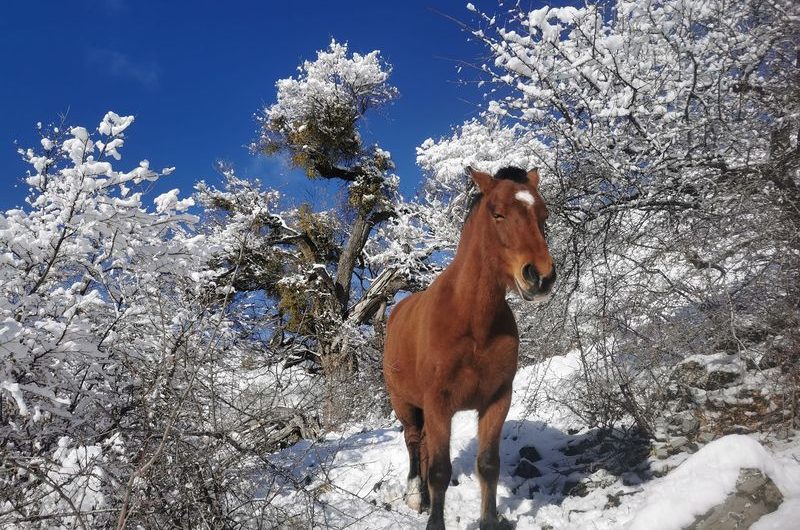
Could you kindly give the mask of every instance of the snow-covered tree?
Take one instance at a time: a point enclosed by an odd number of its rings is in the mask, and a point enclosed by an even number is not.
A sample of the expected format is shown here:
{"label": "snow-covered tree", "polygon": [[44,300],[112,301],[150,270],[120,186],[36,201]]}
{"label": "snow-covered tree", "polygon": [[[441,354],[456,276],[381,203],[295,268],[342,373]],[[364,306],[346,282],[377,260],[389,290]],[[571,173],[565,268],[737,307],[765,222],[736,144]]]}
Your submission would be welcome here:
{"label": "snow-covered tree", "polygon": [[[313,437],[313,422],[302,421],[293,409],[310,393],[305,381],[283,380],[280,372],[248,369],[246,361],[261,344],[239,331],[249,318],[236,293],[245,279],[261,273],[240,258],[251,243],[212,229],[200,231],[192,198],[181,199],[176,188],[147,201],[145,192],[152,182],[169,174],[171,169],[155,172],[146,160],[127,171],[115,169],[134,117],[107,113],[95,132],[82,127],[40,129],[40,148],[20,151],[33,168],[26,180],[30,190],[26,207],[0,213],[0,494],[0,527],[80,528],[203,524],[216,527],[221,521],[272,520],[254,507],[252,478],[259,455],[279,447],[297,433]],[[238,222],[253,224],[262,221],[267,200]]]}
{"label": "snow-covered tree", "polygon": [[[259,332],[269,334],[270,351],[284,358],[287,366],[301,363],[326,375],[328,386],[335,386],[340,377],[353,375],[362,360],[369,366],[360,374],[377,370],[375,335],[365,326],[374,322],[379,328],[388,302],[407,282],[407,276],[399,271],[400,265],[370,258],[384,248],[377,228],[395,215],[401,200],[390,154],[376,145],[365,145],[359,130],[365,113],[398,97],[397,90],[388,83],[391,69],[376,51],[363,55],[350,52],[347,45],[332,41],[327,49],[319,51],[315,60],[303,62],[296,77],[278,80],[276,100],[258,115],[260,129],[252,151],[270,156],[285,156],[312,179],[325,179],[341,182],[347,200],[329,210],[282,195],[256,182],[239,179],[230,169],[223,169],[226,184],[220,189],[201,182],[196,196],[214,222],[219,222],[220,252],[211,260],[229,274],[238,266],[240,297],[247,291],[253,300],[262,299],[262,310],[270,322]],[[247,239],[249,243],[243,250],[236,242]],[[329,407],[329,410],[346,411],[348,406]],[[355,393],[343,391],[349,398]]]}
{"label": "snow-covered tree", "polygon": [[[579,6],[499,9],[499,13],[483,13],[470,4],[477,26],[468,30],[488,47],[493,59],[480,67],[490,88],[484,116],[461,126],[450,138],[425,142],[419,149],[419,162],[430,174],[426,188],[457,197],[464,189],[460,166],[484,158],[487,171],[507,162],[542,168],[542,189],[551,209],[549,238],[559,261],[560,286],[553,303],[519,315],[546,354],[578,347],[585,351],[586,409],[592,409],[592,393],[607,397],[594,403],[613,404],[594,419],[601,422],[632,413],[648,429],[649,408],[665,387],[667,371],[655,369],[691,353],[728,349],[744,356],[759,357],[741,337],[764,325],[772,336],[784,335],[797,322],[798,240],[800,197],[798,185],[800,100],[797,39],[800,17],[796,3],[780,0],[741,2],[668,0],[639,2],[623,1]],[[753,315],[771,315],[756,324]]]}
{"label": "snow-covered tree", "polygon": [[390,102],[398,96],[397,90],[387,82],[392,68],[383,62],[378,51],[363,55],[356,53],[348,54],[348,45],[333,40],[327,50],[319,51],[315,61],[306,61],[298,68],[300,76],[277,81],[277,101],[263,111],[259,118],[262,127],[261,134],[254,147],[269,153],[288,151],[294,164],[303,168],[311,178],[338,178],[351,181],[363,176],[367,169],[360,164],[365,156],[374,160],[379,165],[389,164],[389,160],[381,161],[381,153],[376,147],[365,149],[358,131],[358,122],[368,110]]}

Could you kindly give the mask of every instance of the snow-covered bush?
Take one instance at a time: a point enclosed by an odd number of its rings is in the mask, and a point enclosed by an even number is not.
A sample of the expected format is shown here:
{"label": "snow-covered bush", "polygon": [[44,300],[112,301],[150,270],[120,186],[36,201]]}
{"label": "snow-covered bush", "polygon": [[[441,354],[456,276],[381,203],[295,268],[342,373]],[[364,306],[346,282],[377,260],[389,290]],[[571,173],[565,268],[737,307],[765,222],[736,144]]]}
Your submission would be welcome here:
{"label": "snow-covered bush", "polygon": [[432,209],[440,209],[435,199],[464,201],[463,166],[482,162],[489,172],[504,164],[541,167],[543,193],[550,207],[549,238],[558,262],[559,286],[550,304],[518,313],[533,355],[550,355],[578,348],[584,353],[585,373],[575,384],[587,414],[600,424],[614,423],[621,415],[632,416],[647,431],[660,406],[671,365],[688,354],[726,350],[757,363],[762,352],[749,336],[796,336],[798,269],[799,186],[798,125],[800,114],[796,37],[800,20],[796,2],[740,2],[667,0],[648,2],[621,1],[575,7],[501,8],[499,13],[483,13],[474,8],[477,26],[470,32],[487,46],[493,58],[481,67],[490,88],[484,116],[461,125],[450,138],[426,141],[418,150],[418,162],[429,174],[426,199]]}
{"label": "snow-covered bush", "polygon": [[[261,453],[278,448],[296,428],[313,437],[312,423],[292,419],[291,411],[309,391],[308,384],[284,373],[243,369],[243,361],[256,349],[238,327],[243,320],[234,289],[240,269],[234,246],[245,248],[248,241],[227,239],[225,232],[199,232],[191,198],[181,199],[175,189],[146,202],[145,187],[172,170],[153,171],[146,160],[128,171],[114,169],[134,117],[107,113],[94,133],[82,127],[41,130],[41,148],[20,151],[33,168],[27,179],[30,190],[26,208],[0,213],[0,527],[106,527],[138,524],[148,528],[192,522],[216,526],[224,521],[257,516],[251,481]],[[230,257],[224,267],[212,259],[227,252]],[[275,395],[275,387],[282,388],[282,400]]]}

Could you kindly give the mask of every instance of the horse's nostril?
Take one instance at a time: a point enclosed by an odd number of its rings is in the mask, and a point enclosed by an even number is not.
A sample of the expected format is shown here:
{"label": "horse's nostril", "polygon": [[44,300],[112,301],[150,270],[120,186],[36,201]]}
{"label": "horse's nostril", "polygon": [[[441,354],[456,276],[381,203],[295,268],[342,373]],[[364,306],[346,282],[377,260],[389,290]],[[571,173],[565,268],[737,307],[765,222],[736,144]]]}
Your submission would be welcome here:
{"label": "horse's nostril", "polygon": [[537,288],[539,284],[540,278],[535,269],[531,264],[526,264],[522,270],[522,275],[525,280]]}
{"label": "horse's nostril", "polygon": [[553,269],[549,276],[542,278],[540,288],[545,293],[549,292],[553,285],[555,281],[556,277],[556,272],[554,268]]}

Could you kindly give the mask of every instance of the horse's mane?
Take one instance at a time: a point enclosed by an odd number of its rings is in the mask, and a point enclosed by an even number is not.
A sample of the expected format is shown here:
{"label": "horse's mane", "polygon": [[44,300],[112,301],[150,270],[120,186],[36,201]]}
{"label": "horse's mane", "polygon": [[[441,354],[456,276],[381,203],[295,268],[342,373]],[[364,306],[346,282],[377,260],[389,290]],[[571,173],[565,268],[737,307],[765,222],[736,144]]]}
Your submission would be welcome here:
{"label": "horse's mane", "polygon": [[[493,177],[496,180],[510,180],[517,183],[524,183],[528,182],[528,176],[526,171],[518,167],[510,166],[500,168]],[[464,220],[465,225],[473,211],[476,208],[483,196],[484,195],[480,192],[470,195],[466,216]]]}

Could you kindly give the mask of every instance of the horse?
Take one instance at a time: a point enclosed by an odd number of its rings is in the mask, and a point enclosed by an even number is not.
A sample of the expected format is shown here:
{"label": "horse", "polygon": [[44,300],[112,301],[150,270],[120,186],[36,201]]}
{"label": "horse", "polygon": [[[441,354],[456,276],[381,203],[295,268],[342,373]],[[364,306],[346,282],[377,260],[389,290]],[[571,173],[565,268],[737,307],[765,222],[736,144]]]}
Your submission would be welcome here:
{"label": "horse", "polygon": [[512,384],[517,368],[519,336],[514,316],[505,298],[508,290],[515,291],[525,300],[538,300],[548,296],[557,274],[543,233],[548,212],[538,189],[539,171],[506,166],[493,175],[467,167],[467,171],[479,190],[466,218],[456,253],[452,261],[426,290],[406,297],[396,305],[388,319],[383,362],[383,373],[392,406],[402,426],[409,457],[408,489],[404,496],[407,504],[420,513],[430,509],[427,530],[444,530],[444,502],[452,471],[449,451],[452,416],[460,410],[477,410],[479,415],[477,469],[481,490],[480,530],[511,529],[511,523],[497,517],[496,491],[500,468],[500,434],[511,403]]}

